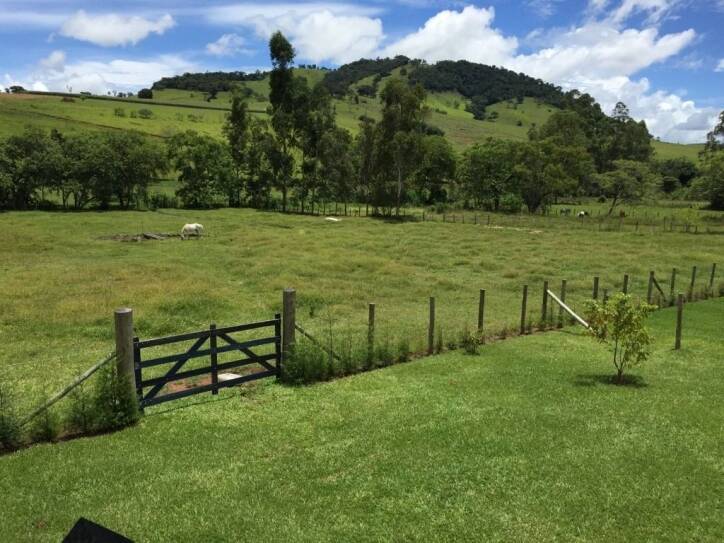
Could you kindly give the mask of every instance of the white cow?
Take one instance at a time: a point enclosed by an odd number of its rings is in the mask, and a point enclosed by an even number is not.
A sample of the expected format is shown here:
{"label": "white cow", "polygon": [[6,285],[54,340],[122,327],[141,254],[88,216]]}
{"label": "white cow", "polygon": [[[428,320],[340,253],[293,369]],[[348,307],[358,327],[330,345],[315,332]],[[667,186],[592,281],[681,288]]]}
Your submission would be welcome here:
{"label": "white cow", "polygon": [[192,224],[185,224],[182,229],[181,234],[181,239],[184,240],[192,236],[196,236],[198,239],[202,236],[204,228],[202,224],[194,223]]}
{"label": "white cow", "polygon": [[589,214],[588,212],[584,210],[585,211],[580,211],[577,215],[578,218],[584,218],[588,216],[589,216]]}

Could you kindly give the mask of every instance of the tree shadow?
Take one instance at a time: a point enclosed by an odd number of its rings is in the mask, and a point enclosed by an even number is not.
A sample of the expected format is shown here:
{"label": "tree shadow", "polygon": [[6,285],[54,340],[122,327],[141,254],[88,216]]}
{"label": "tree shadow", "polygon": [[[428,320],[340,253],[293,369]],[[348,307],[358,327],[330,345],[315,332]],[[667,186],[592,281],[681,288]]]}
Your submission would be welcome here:
{"label": "tree shadow", "polygon": [[622,382],[618,382],[617,377],[611,374],[581,374],[576,376],[574,383],[576,386],[587,387],[591,387],[599,385],[607,385],[636,388],[645,388],[649,386],[641,376],[635,375],[624,375]]}

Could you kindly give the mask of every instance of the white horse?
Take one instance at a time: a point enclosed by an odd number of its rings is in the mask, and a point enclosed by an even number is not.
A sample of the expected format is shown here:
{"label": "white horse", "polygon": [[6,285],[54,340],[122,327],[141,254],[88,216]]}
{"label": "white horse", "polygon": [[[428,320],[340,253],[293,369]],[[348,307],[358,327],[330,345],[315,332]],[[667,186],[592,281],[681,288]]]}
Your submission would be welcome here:
{"label": "white horse", "polygon": [[191,224],[185,224],[182,229],[181,234],[181,239],[184,240],[192,236],[196,236],[199,239],[202,235],[204,230],[203,225],[196,223]]}

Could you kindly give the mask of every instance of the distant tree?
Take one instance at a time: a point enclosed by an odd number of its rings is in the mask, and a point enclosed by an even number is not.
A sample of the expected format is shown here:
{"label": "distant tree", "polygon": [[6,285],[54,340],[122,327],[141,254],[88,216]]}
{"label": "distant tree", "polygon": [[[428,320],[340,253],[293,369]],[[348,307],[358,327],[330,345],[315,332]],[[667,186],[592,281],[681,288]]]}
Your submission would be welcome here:
{"label": "distant tree", "polygon": [[624,103],[619,101],[615,106],[612,112],[611,116],[613,120],[620,122],[628,122],[630,119],[630,114],[629,109]]}
{"label": "distant tree", "polygon": [[689,186],[691,182],[699,173],[698,167],[694,162],[687,158],[683,157],[676,158],[659,161],[654,164],[654,167],[657,172],[666,178],[676,180],[676,184],[670,184],[670,190],[665,190],[665,192],[672,192],[681,186],[685,187]]}
{"label": "distant tree", "polygon": [[705,147],[705,152],[714,152],[724,150],[724,109],[719,115],[718,121],[714,128],[707,135],[707,141]]}
{"label": "distant tree", "polygon": [[613,356],[613,363],[616,370],[616,383],[622,385],[625,381],[625,373],[629,368],[642,363],[649,358],[652,339],[644,324],[646,319],[655,307],[644,303],[635,304],[631,295],[619,293],[604,302],[593,301],[589,303],[589,311],[588,320],[590,327],[589,332],[596,340],[611,347]]}
{"label": "distant tree", "polygon": [[724,211],[724,151],[706,153],[704,157],[701,175],[692,185],[695,194],[709,201],[711,209]]}
{"label": "distant tree", "polygon": [[152,99],[153,97],[153,91],[148,88],[144,88],[139,91],[137,95],[139,99]]}
{"label": "distant tree", "polygon": [[233,173],[234,183],[229,182],[228,195],[229,205],[233,207],[241,204],[241,192],[250,175],[250,161],[249,153],[253,135],[252,130],[253,122],[249,113],[245,95],[240,90],[235,90],[232,95],[231,110],[224,125],[223,130],[228,142],[234,169]]}
{"label": "distant tree", "polygon": [[455,179],[457,157],[449,141],[441,136],[429,135],[423,137],[421,143],[420,161],[415,176],[415,187],[425,201],[429,203],[445,200],[445,186]]}
{"label": "distant tree", "polygon": [[231,157],[227,146],[212,137],[199,134],[193,131],[189,131],[177,134],[170,138],[167,144],[168,155],[172,168],[179,172],[179,187],[176,193],[186,207],[193,208],[208,208],[213,206],[218,195],[227,193],[227,185],[231,177]]}
{"label": "distant tree", "polygon": [[514,175],[519,185],[519,192],[530,214],[536,212],[549,205],[557,196],[569,194],[574,190],[578,182],[577,175],[581,166],[585,164],[585,151],[578,147],[564,147],[548,141],[534,141],[518,145],[516,164],[513,169]]}
{"label": "distant tree", "polygon": [[514,187],[514,168],[516,161],[517,146],[507,140],[488,138],[485,143],[473,145],[463,152],[458,168],[458,179],[467,197],[473,199],[477,206],[481,206],[486,200],[492,202],[492,206],[495,211],[499,210],[501,197],[506,193],[517,191],[518,187]]}
{"label": "distant tree", "polygon": [[0,207],[15,209],[28,209],[32,207],[36,200],[39,191],[47,184],[49,169],[54,168],[54,159],[56,154],[51,152],[51,148],[54,144],[45,132],[37,128],[29,127],[19,134],[10,136],[0,144],[0,172],[2,172],[2,199]]}
{"label": "distant tree", "polygon": [[336,127],[325,132],[321,138],[320,147],[320,152],[318,157],[320,166],[320,176],[328,186],[331,194],[336,201],[341,201],[346,205],[353,197],[354,187],[354,170],[353,155],[351,151],[352,143],[352,138],[349,132],[342,128]]}
{"label": "distant tree", "polygon": [[619,160],[614,163],[614,170],[598,175],[596,179],[604,194],[612,200],[608,213],[609,217],[617,205],[624,202],[638,201],[645,195],[648,190],[660,182],[659,175],[653,172],[646,163],[627,160]]}
{"label": "distant tree", "polygon": [[358,190],[363,201],[368,205],[371,203],[371,198],[373,190],[374,175],[376,170],[375,159],[375,137],[376,129],[374,120],[368,117],[363,117],[359,125],[359,130],[354,142],[353,150],[356,166]]}

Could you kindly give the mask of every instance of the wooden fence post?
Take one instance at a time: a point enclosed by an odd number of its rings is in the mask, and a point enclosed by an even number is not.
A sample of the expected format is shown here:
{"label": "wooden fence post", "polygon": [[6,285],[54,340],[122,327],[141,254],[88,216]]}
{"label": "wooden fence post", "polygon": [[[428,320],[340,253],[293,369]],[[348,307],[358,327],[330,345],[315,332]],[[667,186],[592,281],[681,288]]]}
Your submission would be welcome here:
{"label": "wooden fence post", "polygon": [[483,344],[484,342],[484,324],[485,302],[485,297],[486,293],[485,289],[480,289],[479,294],[478,322],[478,332],[481,336]]}
{"label": "wooden fence post", "polygon": [[283,291],[283,308],[282,317],[283,321],[282,342],[282,350],[283,362],[286,362],[288,356],[290,355],[295,343],[295,317],[296,295],[295,289],[288,288]]}
{"label": "wooden fence post", "polygon": [[544,281],[543,288],[543,294],[541,310],[541,322],[545,328],[547,316],[548,294],[547,292],[549,285],[548,281]]}
{"label": "wooden fence post", "polygon": [[682,323],[683,319],[684,295],[680,294],[679,293],[677,301],[677,318],[676,329],[675,350],[679,350],[681,347]]}
{"label": "wooden fence post", "polygon": [[526,318],[527,308],[528,285],[524,285],[523,290],[523,294],[521,312],[520,335],[524,335],[525,331]]}
{"label": "wooden fence post", "polygon": [[710,295],[714,296],[714,286],[716,271],[717,264],[715,262],[712,266],[709,285]]}
{"label": "wooden fence post", "polygon": [[210,350],[211,372],[212,395],[218,395],[218,358],[217,345],[216,324],[212,323],[210,326]]}
{"label": "wooden fence post", "polygon": [[[561,302],[565,303],[567,281],[564,279],[561,283],[561,293],[560,298]],[[562,329],[563,325],[563,314],[564,310],[563,310],[562,306],[559,306],[558,320],[557,327]]]}
{"label": "wooden fence post", "polygon": [[647,303],[650,304],[652,303],[654,276],[655,272],[654,271],[650,271],[648,284],[647,299]]}
{"label": "wooden fence post", "polygon": [[592,297],[593,301],[598,299],[599,288],[599,284],[600,280],[599,276],[595,276],[593,282],[593,292]]}
{"label": "wooden fence post", "polygon": [[697,272],[697,268],[698,267],[694,266],[692,268],[692,272],[691,281],[688,292],[688,301],[691,301],[693,297],[696,277]]}
{"label": "wooden fence post", "polygon": [[629,280],[629,276],[628,274],[624,274],[623,283],[623,287],[622,291],[624,294],[628,294]]}
{"label": "wooden fence post", "polygon": [[125,380],[133,398],[137,397],[135,378],[133,319],[133,312],[131,308],[119,308],[114,311],[115,338],[116,348],[116,370],[119,381]]}
{"label": "wooden fence post", "polygon": [[428,337],[428,354],[432,354],[434,351],[434,342],[435,320],[435,297],[429,297],[429,314]]}
{"label": "wooden fence post", "polygon": [[374,352],[375,334],[375,303],[368,303],[368,335],[367,339],[368,343],[368,362],[371,363],[373,359]]}
{"label": "wooden fence post", "polygon": [[670,299],[672,306],[674,302],[674,300],[675,286],[677,273],[677,268],[673,268],[672,271],[670,283],[670,294],[669,299]]}

